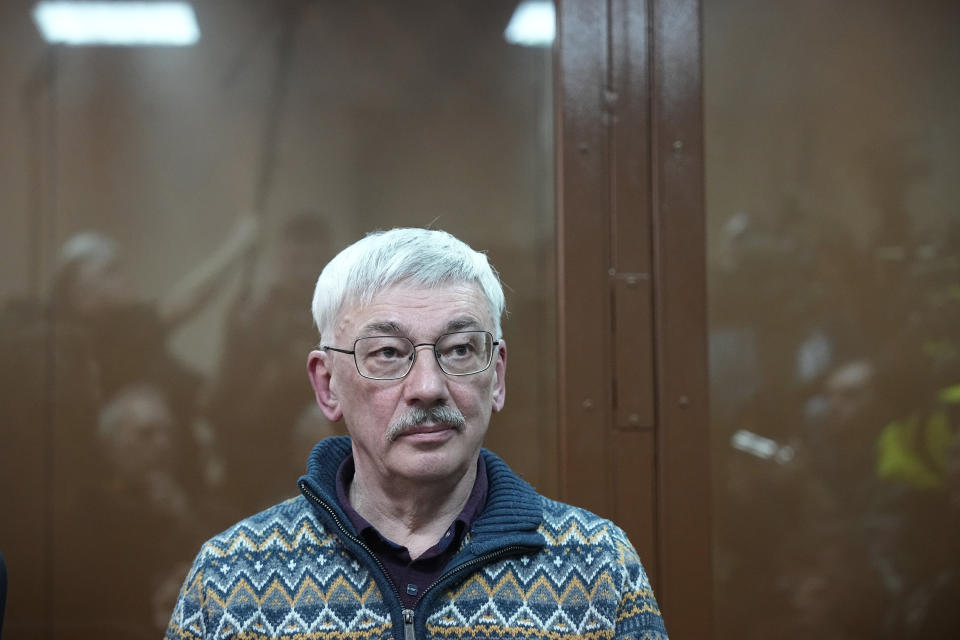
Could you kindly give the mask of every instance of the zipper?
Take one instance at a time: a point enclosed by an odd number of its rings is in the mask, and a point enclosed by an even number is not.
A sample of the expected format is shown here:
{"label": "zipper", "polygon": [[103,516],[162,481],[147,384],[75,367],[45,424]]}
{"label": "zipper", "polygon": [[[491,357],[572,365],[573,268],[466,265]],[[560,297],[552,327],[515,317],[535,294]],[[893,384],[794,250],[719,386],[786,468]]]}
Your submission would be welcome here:
{"label": "zipper", "polygon": [[[486,563],[492,560],[532,548],[518,545],[505,547],[483,555],[466,562],[443,575],[426,588],[417,600],[414,606],[417,607],[427,593],[448,579],[467,569],[477,565]],[[405,640],[416,640],[414,625],[414,616],[415,612],[406,608],[403,612],[405,625]]]}
{"label": "zipper", "polygon": [[414,623],[415,613],[412,609],[404,609],[402,612],[404,623],[404,640],[416,640]]}
{"label": "zipper", "polygon": [[[344,536],[363,548],[376,563],[396,596],[398,601],[402,603],[399,592],[389,573],[379,559],[367,545],[360,539],[353,535],[346,529],[333,509],[301,483],[299,487],[301,491],[329,513],[333,520]],[[404,608],[402,612],[404,623],[404,640],[415,640],[413,621],[414,611]]]}
{"label": "zipper", "polygon": [[505,547],[478,557],[466,562],[443,575],[424,590],[417,602],[417,605],[427,593],[435,587],[449,578],[469,568],[507,555],[533,548],[517,545]]}
{"label": "zipper", "polygon": [[[352,535],[343,525],[333,509],[301,483],[299,487],[301,491],[329,513],[333,520],[344,536],[357,544],[367,552],[370,557],[374,560],[396,595],[398,602],[402,602],[398,589],[380,560],[362,540]],[[426,594],[438,585],[455,575],[471,567],[505,556],[534,548],[520,545],[512,545],[480,556],[462,564],[443,575],[426,588],[417,600],[414,606],[418,606]],[[404,626],[404,640],[416,640],[415,629],[415,610],[403,608],[402,615]]]}

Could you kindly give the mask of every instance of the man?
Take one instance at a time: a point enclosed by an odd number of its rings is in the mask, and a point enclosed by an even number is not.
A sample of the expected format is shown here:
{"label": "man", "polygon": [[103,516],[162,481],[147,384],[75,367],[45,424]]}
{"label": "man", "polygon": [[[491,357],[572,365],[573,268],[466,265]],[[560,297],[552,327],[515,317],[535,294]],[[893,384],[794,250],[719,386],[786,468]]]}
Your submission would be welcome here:
{"label": "man", "polygon": [[319,407],[330,421],[344,420],[349,437],[327,438],[315,446],[299,484],[301,495],[241,522],[205,544],[187,577],[167,631],[167,638],[555,638],[667,638],[659,610],[638,556],[619,527],[588,512],[544,498],[481,445],[492,413],[504,407],[507,346],[499,331],[505,300],[499,279],[485,257],[452,236],[437,230],[396,229],[369,235],[338,254],[319,275],[312,310],[321,338],[319,348],[308,356],[308,373]]}

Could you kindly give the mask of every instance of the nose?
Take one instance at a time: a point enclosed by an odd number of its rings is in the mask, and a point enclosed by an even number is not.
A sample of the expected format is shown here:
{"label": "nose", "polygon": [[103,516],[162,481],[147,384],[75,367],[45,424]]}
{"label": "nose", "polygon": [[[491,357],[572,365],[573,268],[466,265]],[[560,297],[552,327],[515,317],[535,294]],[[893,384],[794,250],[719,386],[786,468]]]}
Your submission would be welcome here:
{"label": "nose", "polygon": [[447,376],[440,368],[434,354],[433,345],[419,345],[414,349],[427,348],[427,352],[418,354],[409,373],[404,380],[404,395],[407,402],[411,404],[422,404],[426,406],[431,406],[444,403],[448,397]]}

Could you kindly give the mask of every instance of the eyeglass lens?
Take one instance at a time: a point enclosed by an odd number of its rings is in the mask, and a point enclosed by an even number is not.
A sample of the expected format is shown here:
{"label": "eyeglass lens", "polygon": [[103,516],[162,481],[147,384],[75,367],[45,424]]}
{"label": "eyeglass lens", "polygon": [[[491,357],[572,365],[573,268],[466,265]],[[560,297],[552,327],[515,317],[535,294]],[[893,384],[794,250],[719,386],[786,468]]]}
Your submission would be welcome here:
{"label": "eyeglass lens", "polygon": [[[379,336],[361,338],[356,341],[354,348],[358,371],[366,377],[377,379],[395,379],[404,377],[413,366],[415,347],[409,339],[403,337]],[[438,338],[433,351],[441,369],[449,375],[467,375],[479,372],[487,368],[492,360],[492,334],[484,331],[468,331],[445,334]]]}

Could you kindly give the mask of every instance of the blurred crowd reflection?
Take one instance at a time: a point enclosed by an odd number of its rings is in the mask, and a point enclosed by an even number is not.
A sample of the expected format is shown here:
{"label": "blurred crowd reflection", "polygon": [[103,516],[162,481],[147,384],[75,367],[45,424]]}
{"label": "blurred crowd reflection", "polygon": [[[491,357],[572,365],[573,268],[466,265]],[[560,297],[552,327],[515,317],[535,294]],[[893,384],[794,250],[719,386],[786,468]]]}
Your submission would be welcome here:
{"label": "blurred crowd reflection", "polygon": [[732,216],[724,229],[724,250],[711,276],[711,374],[716,470],[722,501],[716,511],[717,594],[721,628],[741,630],[740,638],[960,638],[960,477],[960,225],[952,220],[946,234],[913,242],[904,236],[896,247],[861,246],[833,230],[816,237],[802,229],[763,228],[743,213]]}
{"label": "blurred crowd reflection", "polygon": [[[69,238],[61,248],[50,300],[8,300],[0,313],[0,354],[5,397],[0,416],[8,452],[39,456],[37,483],[6,465],[12,476],[2,475],[3,485],[21,487],[17,492],[3,492],[3,512],[28,515],[37,534],[12,540],[4,555],[15,559],[41,558],[52,534],[53,568],[34,576],[52,590],[59,638],[111,632],[126,637],[156,637],[164,628],[188,564],[202,541],[237,518],[296,494],[296,479],[314,442],[338,431],[315,410],[305,372],[306,355],[317,340],[308,307],[315,277],[330,256],[329,231],[321,215],[309,211],[290,216],[273,246],[259,246],[258,222],[251,216],[242,217],[220,245],[170,293],[157,300],[139,299],[120,247],[104,234],[88,231]],[[214,376],[202,376],[176,357],[169,347],[173,334],[225,290],[237,291],[226,315],[222,355]],[[25,581],[18,577],[20,611],[26,610]],[[92,598],[85,585],[95,586],[101,595]],[[32,606],[44,607],[40,596]]]}

